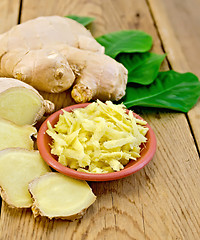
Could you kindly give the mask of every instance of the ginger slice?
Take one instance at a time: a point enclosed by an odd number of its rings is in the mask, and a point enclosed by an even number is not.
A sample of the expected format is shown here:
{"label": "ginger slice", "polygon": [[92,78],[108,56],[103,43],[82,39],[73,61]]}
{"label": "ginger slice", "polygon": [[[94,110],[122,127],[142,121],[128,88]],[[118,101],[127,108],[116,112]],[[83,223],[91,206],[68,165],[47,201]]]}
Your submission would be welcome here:
{"label": "ginger slice", "polygon": [[32,124],[41,119],[45,112],[49,114],[54,111],[54,104],[49,101],[43,99],[43,98],[34,88],[27,84],[15,79],[9,78],[0,78],[0,116],[15,123],[19,125]]}
{"label": "ginger slice", "polygon": [[55,218],[59,218],[63,219],[72,220],[78,219],[82,217],[88,207],[93,204],[96,198],[88,184],[84,181],[74,179],[59,173],[48,173],[32,181],[29,185],[29,190],[34,200],[32,207],[32,210],[35,217],[39,215],[48,217],[49,219]]}
{"label": "ginger slice", "polygon": [[19,126],[7,120],[0,118],[0,137],[1,135],[0,142],[0,150],[7,148],[16,147],[24,148],[27,149],[32,150],[34,146],[34,143],[32,139],[31,140],[31,136],[37,133],[37,131],[35,127],[33,127],[30,125]]}
{"label": "ginger slice", "polygon": [[41,157],[38,151],[31,151],[26,149],[18,148],[10,148],[0,151],[0,189],[2,199],[9,204],[10,207],[25,208],[31,207],[32,203],[32,199],[30,194],[28,190],[28,183],[34,179],[50,171],[49,167],[46,164]]}

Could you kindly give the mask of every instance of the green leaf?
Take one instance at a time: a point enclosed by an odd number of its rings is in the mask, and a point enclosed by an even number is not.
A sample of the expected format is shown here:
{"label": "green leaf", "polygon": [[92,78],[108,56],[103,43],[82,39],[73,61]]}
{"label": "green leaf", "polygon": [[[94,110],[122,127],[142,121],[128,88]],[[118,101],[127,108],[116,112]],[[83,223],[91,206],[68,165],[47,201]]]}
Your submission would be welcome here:
{"label": "green leaf", "polygon": [[131,85],[127,86],[126,94],[123,100],[124,103],[128,108],[134,106],[142,106],[153,107],[166,108],[180,111],[184,112],[188,112],[196,103],[200,95],[200,83],[195,75],[191,73],[183,73],[183,74],[170,70],[172,71],[160,72],[158,76],[155,81],[151,84],[147,86],[138,87]]}
{"label": "green leaf", "polygon": [[86,26],[95,20],[96,19],[91,17],[87,17],[72,15],[67,15],[69,16],[64,16],[66,17],[74,20],[78,22],[84,26]]}
{"label": "green leaf", "polygon": [[148,52],[144,53],[122,53],[117,56],[116,60],[121,63],[127,68],[128,72],[128,82],[138,83],[143,85],[147,85],[152,83],[158,75],[161,63],[162,63],[165,57],[165,53],[164,55],[160,55],[153,53]]}
{"label": "green leaf", "polygon": [[115,58],[118,54],[123,52],[127,53],[140,52],[145,52],[150,50],[152,46],[152,37],[144,32],[143,31],[133,30],[121,30],[123,31],[119,31],[106,34],[95,39],[99,42],[99,43],[105,47],[105,54],[109,55],[110,57]]}

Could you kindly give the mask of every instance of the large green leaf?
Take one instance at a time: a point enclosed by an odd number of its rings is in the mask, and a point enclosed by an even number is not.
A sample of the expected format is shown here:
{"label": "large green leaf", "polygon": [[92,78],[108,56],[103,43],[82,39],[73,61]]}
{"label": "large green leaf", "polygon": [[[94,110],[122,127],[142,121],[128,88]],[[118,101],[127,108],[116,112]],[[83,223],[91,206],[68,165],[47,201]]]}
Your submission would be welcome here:
{"label": "large green leaf", "polygon": [[67,15],[69,16],[64,16],[66,17],[74,20],[78,22],[84,26],[86,26],[95,20],[95,18],[89,17],[80,16],[72,15]]}
{"label": "large green leaf", "polygon": [[157,76],[159,72],[160,66],[163,61],[165,57],[165,55],[159,55],[154,53],[146,52],[144,53],[122,53],[117,56],[116,60],[121,63],[127,68],[128,72],[128,82],[132,82],[137,83],[144,85],[146,85],[150,84],[154,81]]}
{"label": "large green leaf", "polygon": [[106,34],[95,39],[99,42],[99,43],[105,47],[105,53],[113,58],[115,58],[118,54],[123,52],[127,53],[140,52],[145,52],[150,50],[152,46],[152,37],[146,33],[142,31],[136,30],[121,30],[123,31],[119,31]]}
{"label": "large green leaf", "polygon": [[194,106],[198,99],[200,95],[200,83],[195,75],[191,73],[186,73],[182,74],[171,70],[172,71],[160,72],[158,76],[154,82],[148,86],[144,86],[140,87],[131,85],[127,86],[126,93],[125,98],[124,96],[123,102],[128,108],[134,106],[144,106],[151,107],[166,108],[180,111],[187,112]]}

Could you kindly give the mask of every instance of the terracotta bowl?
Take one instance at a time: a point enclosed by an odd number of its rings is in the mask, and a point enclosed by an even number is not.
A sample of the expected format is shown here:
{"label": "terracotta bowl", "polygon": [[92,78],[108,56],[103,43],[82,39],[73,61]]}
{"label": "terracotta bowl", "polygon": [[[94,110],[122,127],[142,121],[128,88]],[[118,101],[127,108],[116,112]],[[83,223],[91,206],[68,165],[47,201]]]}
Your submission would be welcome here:
{"label": "terracotta bowl", "polygon": [[[148,141],[142,147],[141,153],[141,157],[137,159],[137,161],[132,160],[126,165],[124,169],[117,172],[99,174],[79,172],[61,164],[57,161],[55,156],[51,154],[51,150],[49,144],[52,140],[50,136],[46,133],[47,127],[47,121],[49,121],[53,127],[56,124],[59,118],[59,115],[63,113],[61,109],[50,116],[44,121],[39,130],[37,138],[37,145],[40,153],[42,157],[50,167],[61,173],[74,178],[82,180],[93,181],[107,181],[120,179],[130,175],[138,171],[148,164],[153,157],[155,153],[156,149],[156,140],[155,135],[152,129],[149,124],[145,125],[149,128],[149,130],[146,136]],[[84,103],[82,104],[78,104],[74,105],[64,108],[65,111],[71,112],[73,109],[86,107],[90,103]],[[138,114],[132,113],[137,118],[142,119]]]}

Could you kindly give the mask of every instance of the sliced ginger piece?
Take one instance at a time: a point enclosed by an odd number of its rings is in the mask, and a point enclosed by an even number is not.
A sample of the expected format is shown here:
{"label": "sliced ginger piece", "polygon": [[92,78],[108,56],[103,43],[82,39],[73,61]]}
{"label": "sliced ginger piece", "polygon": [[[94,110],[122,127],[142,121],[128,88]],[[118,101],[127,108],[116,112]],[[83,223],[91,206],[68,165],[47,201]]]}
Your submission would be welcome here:
{"label": "sliced ginger piece", "polygon": [[27,84],[15,79],[9,78],[0,78],[0,116],[15,123],[19,125],[33,124],[42,118],[45,113],[52,113],[54,109],[54,104],[49,101],[43,99],[43,97],[34,88]]}
{"label": "sliced ginger piece", "polygon": [[8,203],[11,207],[24,208],[29,208],[32,204],[32,199],[30,194],[28,190],[28,183],[34,179],[50,171],[49,167],[46,164],[41,157],[38,151],[30,151],[25,149],[19,148],[11,148],[0,151],[0,185],[1,195],[2,199]]}
{"label": "sliced ginger piece", "polygon": [[51,219],[54,218],[58,218],[70,220],[74,220],[82,217],[88,207],[93,204],[96,198],[88,184],[84,181],[74,179],[59,173],[48,173],[32,181],[29,185],[29,190],[34,200],[34,202],[32,206],[32,210],[35,217],[39,215],[47,217]]}
{"label": "sliced ginger piece", "polygon": [[37,133],[37,132],[36,128],[30,125],[26,125],[22,126],[17,125],[7,120],[0,118],[0,137],[1,135],[0,142],[0,150],[7,148],[16,147],[24,148],[27,149],[32,150],[34,146],[34,143],[32,139],[31,140],[31,136]]}

